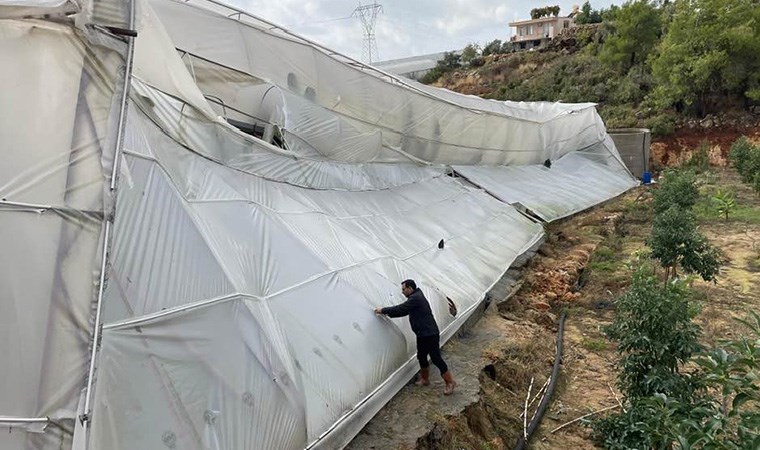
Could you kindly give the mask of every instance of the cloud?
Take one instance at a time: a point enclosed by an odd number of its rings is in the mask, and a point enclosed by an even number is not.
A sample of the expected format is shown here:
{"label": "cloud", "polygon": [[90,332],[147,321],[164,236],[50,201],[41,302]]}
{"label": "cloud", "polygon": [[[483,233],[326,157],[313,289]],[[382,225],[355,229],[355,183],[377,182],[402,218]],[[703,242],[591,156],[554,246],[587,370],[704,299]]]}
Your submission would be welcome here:
{"label": "cloud", "polygon": [[[409,56],[460,49],[469,43],[483,44],[496,39],[507,40],[511,34],[508,22],[529,17],[530,9],[551,4],[559,4],[563,14],[569,13],[573,4],[581,4],[580,0],[565,0],[548,3],[544,0],[531,0],[523,2],[509,2],[490,0],[420,0],[413,2],[398,0],[382,0],[383,12],[376,21],[375,32],[377,45],[381,59],[392,59]],[[346,55],[360,60],[362,53],[363,32],[358,17],[350,18],[352,11],[360,4],[355,0],[279,0],[275,2],[268,0],[227,0],[232,4]],[[621,1],[604,0],[592,3],[592,7],[599,9]],[[362,4],[371,3],[366,0]]]}

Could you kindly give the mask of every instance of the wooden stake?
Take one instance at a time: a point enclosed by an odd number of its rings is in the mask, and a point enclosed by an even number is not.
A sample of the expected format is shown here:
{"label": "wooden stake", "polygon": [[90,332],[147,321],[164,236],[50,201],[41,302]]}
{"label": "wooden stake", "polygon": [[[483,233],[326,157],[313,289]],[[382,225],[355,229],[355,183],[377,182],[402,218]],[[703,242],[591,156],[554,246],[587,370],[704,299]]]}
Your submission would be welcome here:
{"label": "wooden stake", "polygon": [[526,442],[527,440],[527,410],[531,392],[534,381],[534,379],[532,376],[530,383],[524,406],[524,415],[523,419],[524,423],[524,438]]}
{"label": "wooden stake", "polygon": [[620,399],[615,392],[609,383],[607,383],[609,388],[615,399],[618,403],[623,412],[627,412],[626,411]]}
{"label": "wooden stake", "polygon": [[567,426],[583,419],[602,412],[621,407],[617,404],[612,406],[601,409],[587,414],[572,420],[557,427],[550,431],[551,434]]}
{"label": "wooden stake", "polygon": [[[530,402],[528,406],[530,408],[546,389],[551,380],[551,375],[546,381],[541,389],[538,391]],[[524,417],[524,413],[521,413],[520,417]]]}

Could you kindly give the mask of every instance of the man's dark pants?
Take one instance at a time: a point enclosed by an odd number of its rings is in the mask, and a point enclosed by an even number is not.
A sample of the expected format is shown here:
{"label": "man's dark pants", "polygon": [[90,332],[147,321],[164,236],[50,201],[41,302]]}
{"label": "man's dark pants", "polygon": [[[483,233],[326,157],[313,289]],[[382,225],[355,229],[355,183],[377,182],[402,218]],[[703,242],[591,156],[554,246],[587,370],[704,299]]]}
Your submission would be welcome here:
{"label": "man's dark pants", "polygon": [[439,334],[428,336],[417,336],[417,357],[421,368],[425,368],[429,367],[428,354],[433,363],[440,371],[443,374],[448,371],[447,365],[441,356],[439,342]]}

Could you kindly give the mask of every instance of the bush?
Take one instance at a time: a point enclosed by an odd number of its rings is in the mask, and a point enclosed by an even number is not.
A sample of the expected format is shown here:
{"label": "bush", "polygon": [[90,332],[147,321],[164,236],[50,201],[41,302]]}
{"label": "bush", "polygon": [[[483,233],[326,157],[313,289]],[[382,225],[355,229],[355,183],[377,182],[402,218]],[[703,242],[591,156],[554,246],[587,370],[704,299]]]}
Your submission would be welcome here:
{"label": "bush", "polygon": [[424,84],[431,84],[435,82],[440,79],[443,74],[447,72],[447,71],[439,67],[435,67],[429,71],[422,77],[420,78],[420,82]]}
{"label": "bush", "polygon": [[744,182],[751,185],[756,195],[760,195],[760,146],[754,146],[744,135],[735,141],[731,146],[729,153],[729,159],[733,167],[736,168]]}
{"label": "bush", "polygon": [[735,197],[734,193],[729,191],[720,190],[712,197],[712,201],[719,215],[724,215],[727,222],[728,216],[730,212],[734,210],[736,206]]}
{"label": "bush", "polygon": [[502,45],[502,41],[498,39],[492,41],[484,46],[482,52],[482,56],[486,56],[494,54],[498,54],[501,53]]}
{"label": "bush", "polygon": [[692,154],[689,160],[686,164],[687,167],[695,170],[700,173],[706,172],[709,168],[710,163],[708,151],[710,147],[709,142],[705,141],[701,141],[698,147]]}
{"label": "bush", "polygon": [[656,215],[653,224],[651,236],[646,241],[651,250],[651,256],[658,261],[662,267],[666,269],[666,279],[677,275],[677,266],[681,266],[685,272],[698,274],[706,281],[714,281],[720,266],[720,254],[717,248],[710,245],[706,237],[697,231],[695,223],[695,217],[692,211],[673,206],[669,209]]}
{"label": "bush", "polygon": [[461,55],[461,62],[465,64],[470,64],[471,61],[481,55],[481,50],[478,44],[470,43],[462,50]]}
{"label": "bush", "polygon": [[663,212],[674,206],[684,209],[692,208],[696,203],[699,197],[699,192],[696,186],[696,180],[694,174],[688,171],[682,171],[670,170],[665,173],[664,180],[654,192],[653,201],[654,211],[658,214]]}
{"label": "bush", "polygon": [[616,300],[616,314],[613,322],[605,331],[609,338],[616,342],[620,369],[618,384],[629,400],[652,396],[657,393],[686,400],[690,397],[689,381],[679,373],[679,367],[700,348],[697,342],[699,327],[691,321],[699,311],[689,303],[689,292],[685,281],[678,280],[663,284],[656,276],[653,269],[645,265],[636,270],[629,291]]}
{"label": "bush", "polygon": [[[749,336],[723,342],[717,347],[706,352],[696,354],[692,360],[698,370],[681,377],[687,381],[685,391],[674,396],[670,396],[660,393],[646,397],[628,397],[625,410],[592,422],[593,437],[601,447],[608,449],[698,449],[735,450],[760,448],[760,386],[758,374],[760,370],[760,315],[750,311],[751,318],[740,322],[747,326],[750,332]],[[661,322],[662,318],[656,318],[655,322]]]}
{"label": "bush", "polygon": [[729,151],[729,159],[733,167],[736,168],[739,173],[742,174],[748,162],[754,146],[750,142],[744,135],[735,140],[732,144]]}
{"label": "bush", "polygon": [[420,80],[423,84],[429,84],[433,83],[446,73],[454,70],[462,66],[462,59],[460,55],[454,52],[445,52],[442,60],[438,62],[436,66],[423,76]]}
{"label": "bush", "polygon": [[601,448],[613,450],[650,449],[670,449],[677,438],[671,434],[672,422],[682,420],[689,415],[691,404],[685,404],[661,395],[649,397],[628,402],[626,410],[612,414],[592,422],[592,438]]}
{"label": "bush", "polygon": [[607,128],[633,128],[638,127],[639,121],[635,114],[636,114],[636,109],[628,105],[620,105],[608,104],[597,108],[598,112],[604,121]]}
{"label": "bush", "polygon": [[649,118],[645,121],[645,127],[650,129],[653,136],[658,137],[666,136],[672,134],[675,128],[675,122],[672,116],[662,113],[663,114],[658,114]]}

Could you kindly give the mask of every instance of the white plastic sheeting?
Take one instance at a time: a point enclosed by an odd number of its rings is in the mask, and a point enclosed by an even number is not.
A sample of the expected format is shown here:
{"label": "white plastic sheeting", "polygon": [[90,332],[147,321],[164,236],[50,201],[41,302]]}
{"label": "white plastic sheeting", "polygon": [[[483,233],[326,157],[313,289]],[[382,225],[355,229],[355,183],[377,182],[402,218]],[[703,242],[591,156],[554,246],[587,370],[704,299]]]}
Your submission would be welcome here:
{"label": "white plastic sheeting", "polygon": [[[122,89],[129,51],[124,41],[103,27],[130,28],[130,3],[113,1],[0,1],[0,52],[15,64],[0,65],[0,83],[7,88],[0,102],[0,213],[2,257],[0,311],[0,353],[7,355],[0,384],[0,424],[11,427],[11,433],[0,433],[0,449],[103,448],[338,448],[346,444],[415,372],[414,337],[406,321],[377,318],[371,309],[400,302],[399,281],[416,278],[430,300],[445,341],[458,329],[516,257],[541,238],[542,228],[508,204],[518,201],[549,221],[600,202],[633,184],[592,105],[534,104],[485,101],[392,78],[262,23],[229,18],[230,10],[209,2],[210,10],[164,0],[137,5],[135,52],[128,115],[120,127]],[[92,346],[101,275],[106,277],[101,347]],[[86,409],[89,361],[98,361],[92,410]],[[226,122],[225,118],[263,129],[262,141],[247,135]],[[491,194],[449,176],[452,166]],[[23,7],[35,18],[53,14],[53,20],[15,19]],[[114,159],[120,161],[118,189],[111,191]],[[447,296],[458,305],[458,316],[449,315]],[[522,176],[531,190],[521,191],[514,181]],[[124,145],[123,157],[115,158],[117,141]],[[548,171],[536,165],[547,159],[554,163]],[[86,412],[92,422],[75,419]]]}
{"label": "white plastic sheeting", "polygon": [[356,129],[368,132],[381,131],[383,146],[422,161],[440,164],[524,165],[542,163],[546,158],[557,159],[565,154],[603,141],[606,129],[592,104],[563,105],[551,104],[533,105],[489,101],[434,88],[421,89],[413,82],[390,79],[336,59],[325,49],[316,48],[305,41],[230,9],[225,10],[208,1],[152,0],[152,5],[178,49],[261,79],[301,96],[351,122]]}
{"label": "white plastic sheeting", "polygon": [[[355,190],[316,190],[255,176],[256,166],[244,171],[211,160],[169,138],[146,116],[132,107],[125,146],[129,184],[122,182],[117,212],[112,269],[106,300],[106,321],[95,406],[100,415],[94,426],[91,444],[99,448],[155,448],[169,444],[182,448],[301,448],[314,441],[414,356],[414,337],[406,322],[382,320],[372,313],[374,307],[401,302],[398,280],[414,276],[426,291],[442,330],[455,329],[516,257],[542,235],[542,228],[482,191],[466,187],[437,171],[424,178],[402,175],[391,188]],[[447,295],[464,312],[455,318],[448,314]],[[345,444],[357,428],[340,440],[325,440],[326,449]],[[180,112],[162,108],[164,123],[179,119]],[[169,98],[156,92],[151,96],[154,111]],[[365,186],[363,179],[349,175],[343,182]],[[390,398],[375,395],[371,401],[376,407]],[[447,243],[443,251],[436,246],[441,238]],[[135,92],[151,91],[144,85]]]}
{"label": "white plastic sheeting", "polygon": [[523,205],[546,222],[557,220],[586,209],[627,191],[638,184],[608,149],[614,148],[608,140],[604,145],[598,145],[586,150],[571,153],[552,163],[549,169],[543,165],[525,166],[501,166],[497,167],[477,166],[455,166],[454,169],[473,183],[489,192],[506,203]]}
{"label": "white plastic sheeting", "polygon": [[4,89],[0,105],[0,221],[0,246],[3,254],[0,272],[0,354],[4,355],[0,379],[0,422],[22,426],[0,434],[0,449],[70,447],[80,397],[88,374],[93,313],[103,256],[103,225],[113,203],[109,189],[123,80],[125,44],[102,34],[45,21],[0,19],[0,53],[6,63],[0,65],[0,84]]}
{"label": "white plastic sheeting", "polygon": [[0,18],[12,18],[27,17],[49,15],[61,15],[72,14],[80,11],[80,7],[76,2],[69,0],[39,0],[35,1],[25,0],[0,0]]}

